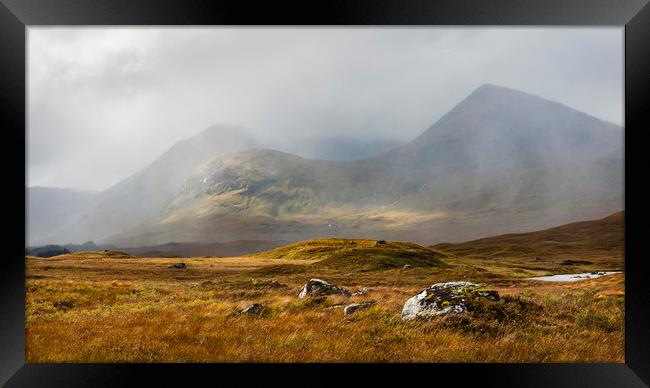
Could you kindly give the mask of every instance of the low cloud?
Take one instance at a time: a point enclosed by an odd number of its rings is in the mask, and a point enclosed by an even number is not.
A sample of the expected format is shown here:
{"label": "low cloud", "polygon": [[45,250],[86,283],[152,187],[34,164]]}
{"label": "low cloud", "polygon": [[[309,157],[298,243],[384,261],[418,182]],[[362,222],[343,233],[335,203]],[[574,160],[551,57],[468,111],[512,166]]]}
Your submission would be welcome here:
{"label": "low cloud", "polygon": [[144,167],[177,141],[193,135],[213,124],[239,125],[270,146],[289,146],[294,139],[334,137],[407,141],[418,135],[482,83],[503,85],[554,100],[619,125],[623,120],[623,28],[176,28],[28,28],[28,185],[103,189]]}

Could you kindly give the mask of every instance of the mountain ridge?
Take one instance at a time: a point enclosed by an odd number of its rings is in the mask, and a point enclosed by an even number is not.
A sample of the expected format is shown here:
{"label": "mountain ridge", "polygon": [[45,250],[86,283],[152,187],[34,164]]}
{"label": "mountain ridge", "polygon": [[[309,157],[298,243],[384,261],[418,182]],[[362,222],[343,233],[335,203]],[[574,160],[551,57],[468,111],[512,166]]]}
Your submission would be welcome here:
{"label": "mountain ridge", "polygon": [[[278,151],[259,149],[217,156],[197,168],[158,218],[136,230],[115,237],[115,241],[137,240],[139,236],[147,236],[142,242],[162,243],[154,237],[160,230],[166,230],[166,238],[174,238],[174,227],[187,238],[212,239],[242,237],[253,239],[301,240],[332,232],[330,224],[338,224],[336,233],[350,237],[392,238],[413,241],[423,241],[427,234],[441,233],[440,239],[457,232],[457,239],[467,238],[490,226],[497,219],[524,229],[602,215],[622,208],[622,128],[551,101],[507,88],[484,84],[476,90],[414,140],[402,146],[370,158],[348,161],[313,160]],[[259,223],[271,225],[264,230]]]}

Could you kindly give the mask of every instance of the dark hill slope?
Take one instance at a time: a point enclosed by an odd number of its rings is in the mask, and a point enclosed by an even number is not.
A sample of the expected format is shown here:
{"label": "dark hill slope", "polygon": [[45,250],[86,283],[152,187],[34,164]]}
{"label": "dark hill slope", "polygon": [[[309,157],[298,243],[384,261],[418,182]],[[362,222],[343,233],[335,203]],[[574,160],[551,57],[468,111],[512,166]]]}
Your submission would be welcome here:
{"label": "dark hill slope", "polygon": [[495,258],[520,257],[561,258],[568,260],[576,258],[586,259],[601,258],[610,258],[623,259],[624,249],[624,212],[618,212],[604,218],[588,221],[577,222],[535,232],[500,235],[456,244],[440,244],[432,246],[433,249],[439,250],[458,257]]}

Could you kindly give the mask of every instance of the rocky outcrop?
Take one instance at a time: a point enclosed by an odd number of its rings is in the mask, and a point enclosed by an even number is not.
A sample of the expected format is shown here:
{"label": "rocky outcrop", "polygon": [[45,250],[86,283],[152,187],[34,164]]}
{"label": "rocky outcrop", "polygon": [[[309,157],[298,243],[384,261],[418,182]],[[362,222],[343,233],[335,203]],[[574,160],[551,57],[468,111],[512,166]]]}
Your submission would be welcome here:
{"label": "rocky outcrop", "polygon": [[376,302],[374,301],[369,301],[365,302],[359,303],[354,303],[349,305],[344,308],[344,314],[348,315],[353,313],[361,309],[369,308],[370,307],[376,304]]}
{"label": "rocky outcrop", "polygon": [[405,302],[402,312],[402,320],[408,320],[416,318],[461,313],[467,311],[466,301],[471,298],[486,298],[490,300],[499,300],[499,295],[496,291],[484,288],[481,284],[466,282],[448,282],[435,284],[409,299]]}
{"label": "rocky outcrop", "polygon": [[344,295],[342,296],[350,297],[351,293],[347,290],[320,279],[310,279],[303,287],[298,295],[299,298],[303,298],[311,296],[319,296],[335,294]]}

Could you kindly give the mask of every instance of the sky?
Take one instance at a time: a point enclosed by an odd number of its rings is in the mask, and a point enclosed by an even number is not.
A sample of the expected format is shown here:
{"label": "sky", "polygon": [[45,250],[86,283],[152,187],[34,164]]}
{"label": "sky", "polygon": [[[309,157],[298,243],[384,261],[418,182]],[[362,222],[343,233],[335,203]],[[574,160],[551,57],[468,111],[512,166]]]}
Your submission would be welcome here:
{"label": "sky", "polygon": [[407,141],[420,134],[481,84],[488,83],[514,88],[568,105],[573,108],[618,125],[623,125],[623,28],[459,28],[451,27],[257,28],[189,27],[89,28],[28,27],[28,74],[27,185],[103,190],[145,167],[178,141],[194,135],[214,124],[242,127],[269,148],[280,147],[292,142],[331,137]]}

